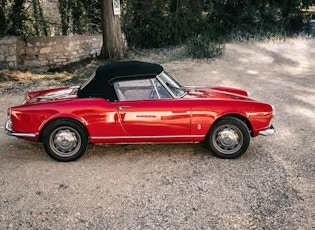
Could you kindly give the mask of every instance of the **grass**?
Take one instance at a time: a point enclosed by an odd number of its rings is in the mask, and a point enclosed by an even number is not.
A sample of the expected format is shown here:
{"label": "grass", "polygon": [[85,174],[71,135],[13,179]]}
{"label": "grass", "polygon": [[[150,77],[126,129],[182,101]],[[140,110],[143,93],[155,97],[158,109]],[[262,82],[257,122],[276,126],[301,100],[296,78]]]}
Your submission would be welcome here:
{"label": "grass", "polygon": [[68,84],[74,84],[79,83],[91,75],[98,65],[98,61],[93,59],[88,60],[84,60],[80,62],[71,64],[60,68],[53,69],[47,72],[43,73],[39,73],[28,71],[13,70],[3,69],[0,70],[0,83],[11,82],[33,82],[44,81],[55,80],[67,85]]}

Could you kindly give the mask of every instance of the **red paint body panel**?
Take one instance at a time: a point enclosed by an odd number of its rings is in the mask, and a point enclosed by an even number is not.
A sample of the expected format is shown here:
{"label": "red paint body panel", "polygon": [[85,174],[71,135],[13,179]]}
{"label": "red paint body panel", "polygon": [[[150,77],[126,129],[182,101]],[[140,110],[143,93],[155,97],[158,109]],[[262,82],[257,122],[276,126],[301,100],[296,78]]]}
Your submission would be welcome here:
{"label": "red paint body panel", "polygon": [[150,136],[173,135],[190,135],[190,125],[191,115],[190,102],[187,100],[175,100],[159,100],[151,101],[153,100],[141,101],[131,101],[117,102],[119,118],[119,120],[126,134],[126,135],[137,136]]}
{"label": "red paint body panel", "polygon": [[247,91],[242,90],[233,88],[221,87],[201,86],[187,86],[188,93],[186,97],[204,98],[229,99],[238,99],[242,98],[242,99],[246,98],[247,100],[251,100],[251,99],[247,97],[249,96]]}
{"label": "red paint body panel", "polygon": [[244,118],[247,122],[252,132],[252,136],[256,136],[260,130],[267,128],[270,124],[272,116],[272,107],[267,104],[257,102],[247,97],[248,95],[246,91],[231,88],[213,87],[187,87],[188,91],[184,98],[178,98],[154,100],[109,102],[102,98],[78,98],[76,95],[78,87],[65,87],[63,88],[46,90],[27,94],[28,101],[23,105],[10,108],[11,112],[12,127],[15,132],[22,133],[35,133],[37,137],[31,138],[24,138],[29,140],[38,141],[41,134],[47,125],[54,120],[62,118],[69,118],[74,119],[82,123],[87,128],[91,143],[118,143],[151,142],[195,142],[202,141],[208,132],[212,124],[221,117],[227,115],[236,115]]}

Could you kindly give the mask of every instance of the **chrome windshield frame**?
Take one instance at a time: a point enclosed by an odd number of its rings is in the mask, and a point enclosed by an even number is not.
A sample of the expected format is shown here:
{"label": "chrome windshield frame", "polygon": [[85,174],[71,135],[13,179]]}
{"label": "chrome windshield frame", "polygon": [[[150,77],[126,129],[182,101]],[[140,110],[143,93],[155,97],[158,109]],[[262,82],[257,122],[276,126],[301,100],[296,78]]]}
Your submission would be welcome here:
{"label": "chrome windshield frame", "polygon": [[[187,93],[187,92],[184,86],[183,86],[179,83],[171,76],[164,71],[163,71],[158,75],[156,77],[159,81],[172,96],[174,98],[183,98]],[[180,91],[182,91],[182,93],[181,94],[177,94],[174,92],[175,90]],[[171,84],[171,88],[170,86]],[[172,90],[173,88],[174,90]]]}

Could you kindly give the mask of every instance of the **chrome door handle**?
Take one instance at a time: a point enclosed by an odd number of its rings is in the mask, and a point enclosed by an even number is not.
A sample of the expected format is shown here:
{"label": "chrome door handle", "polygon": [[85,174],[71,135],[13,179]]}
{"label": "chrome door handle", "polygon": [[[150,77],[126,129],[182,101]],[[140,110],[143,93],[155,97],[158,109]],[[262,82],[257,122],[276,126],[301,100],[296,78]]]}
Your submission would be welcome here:
{"label": "chrome door handle", "polygon": [[122,110],[127,108],[131,108],[133,106],[118,106],[118,110]]}

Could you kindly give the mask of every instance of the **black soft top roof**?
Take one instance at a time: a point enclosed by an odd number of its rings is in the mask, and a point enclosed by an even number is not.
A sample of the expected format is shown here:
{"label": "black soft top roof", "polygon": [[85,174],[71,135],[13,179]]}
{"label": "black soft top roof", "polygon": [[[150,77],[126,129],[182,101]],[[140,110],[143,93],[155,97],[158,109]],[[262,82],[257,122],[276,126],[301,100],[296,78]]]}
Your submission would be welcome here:
{"label": "black soft top roof", "polygon": [[113,84],[116,80],[124,78],[130,79],[135,78],[135,79],[144,77],[149,76],[155,76],[159,74],[163,71],[163,67],[157,64],[137,61],[128,61],[124,62],[116,62],[98,67],[96,71],[95,75],[87,84],[79,89],[78,96],[82,98],[91,97],[102,97],[108,100],[113,101],[117,100],[117,96],[114,89]]}

